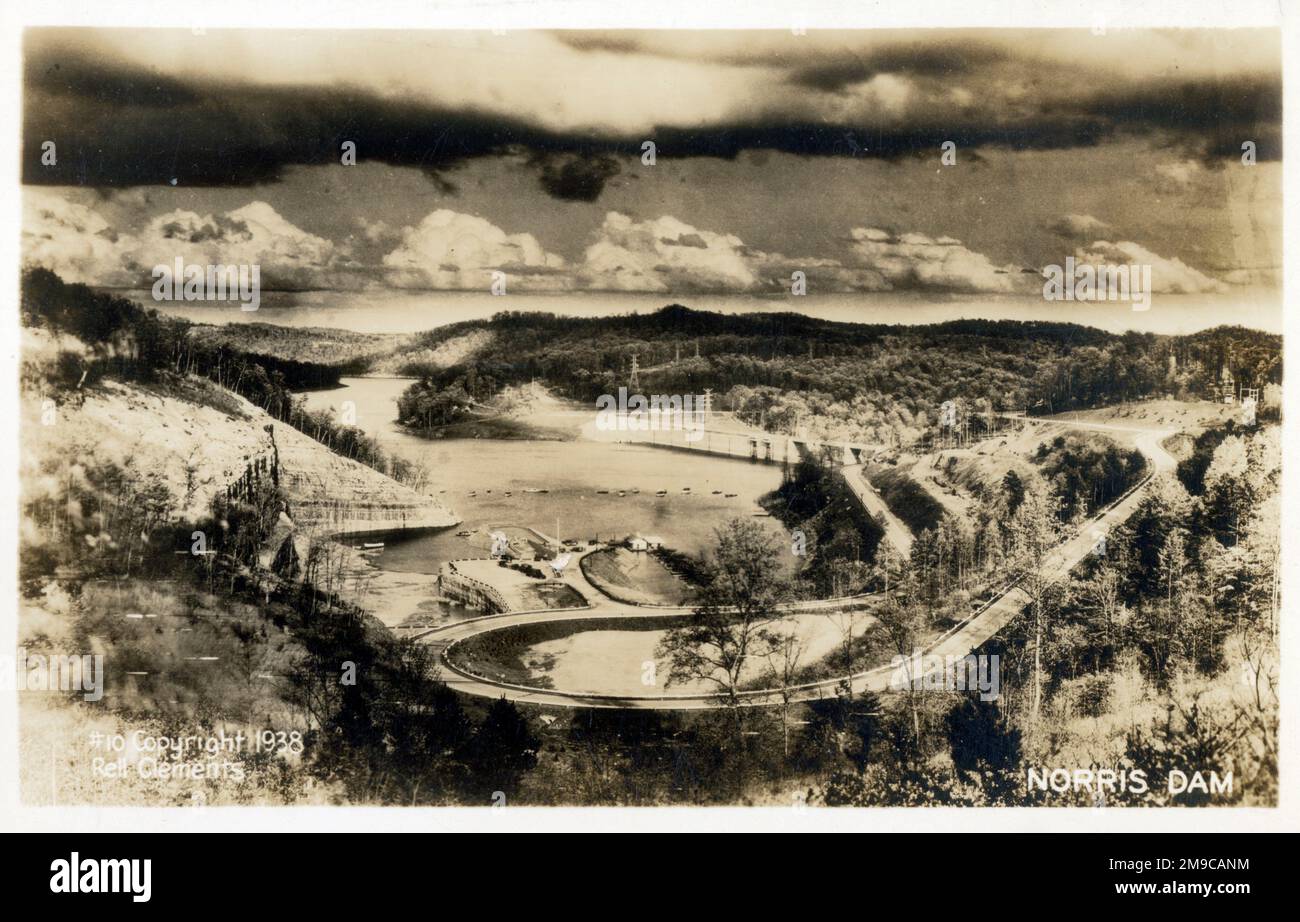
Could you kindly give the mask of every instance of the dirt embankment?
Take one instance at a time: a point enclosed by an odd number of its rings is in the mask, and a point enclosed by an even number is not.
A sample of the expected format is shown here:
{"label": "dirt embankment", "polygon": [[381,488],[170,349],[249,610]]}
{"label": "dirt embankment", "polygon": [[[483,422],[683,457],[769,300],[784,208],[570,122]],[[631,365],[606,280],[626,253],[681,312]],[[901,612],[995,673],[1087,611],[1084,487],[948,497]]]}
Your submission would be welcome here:
{"label": "dirt embankment", "polygon": [[288,495],[291,514],[297,527],[329,532],[395,530],[453,525],[460,519],[434,498],[419,493],[366,466],[336,454],[301,432],[277,421],[247,401],[204,380],[192,378],[165,388],[151,388],[108,380],[79,394],[78,402],[59,407],[52,423],[42,424],[40,400],[26,402],[31,417],[24,429],[24,454],[33,471],[43,460],[61,455],[74,463],[111,461],[138,472],[159,475],[171,490],[177,518],[199,519],[209,511],[213,497],[242,476],[248,465],[278,452],[282,483]]}

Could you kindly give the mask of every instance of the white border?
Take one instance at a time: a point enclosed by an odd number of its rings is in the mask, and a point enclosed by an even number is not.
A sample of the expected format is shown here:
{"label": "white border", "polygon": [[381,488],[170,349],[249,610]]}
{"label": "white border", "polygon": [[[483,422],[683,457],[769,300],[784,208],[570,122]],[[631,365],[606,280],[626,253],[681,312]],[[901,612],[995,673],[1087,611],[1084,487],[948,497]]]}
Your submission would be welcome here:
{"label": "white border", "polygon": [[[38,5],[7,4],[0,18],[3,137],[9,139],[0,189],[0,288],[12,309],[2,327],[0,409],[9,430],[0,442],[0,510],[0,638],[16,638],[17,407],[17,315],[18,231],[20,227],[21,29],[39,25],[131,27],[338,29],[373,28],[435,29],[620,28],[816,28],[1093,27],[1101,16],[1107,28],[1283,27],[1283,61],[1300,61],[1296,0],[1196,0],[1103,1],[1083,5],[1074,0],[887,0],[757,0],[664,0],[639,4],[571,0],[435,0],[390,0],[375,8],[348,0],[307,1],[227,0],[214,5],[163,0],[48,0]],[[1300,828],[1300,770],[1296,748],[1297,681],[1282,684],[1280,807],[1199,809],[975,808],[802,809],[784,808],[330,808],[27,808],[17,801],[16,696],[0,705],[0,829],[59,831],[309,831],[675,831],[692,830],[992,832],[1007,831],[1135,832],[1275,831]],[[1284,160],[1284,291],[1294,291],[1300,249],[1294,232],[1300,195],[1293,155]],[[1284,542],[1300,528],[1299,512],[1286,500],[1295,494],[1297,428],[1289,418],[1284,426]],[[1296,406],[1297,330],[1286,311],[1284,298],[1285,407]],[[1285,151],[1300,151],[1294,74],[1285,68]],[[1295,627],[1282,617],[1282,671],[1288,677],[1300,668]],[[1293,555],[1285,552],[1282,594],[1285,611],[1300,589]]]}

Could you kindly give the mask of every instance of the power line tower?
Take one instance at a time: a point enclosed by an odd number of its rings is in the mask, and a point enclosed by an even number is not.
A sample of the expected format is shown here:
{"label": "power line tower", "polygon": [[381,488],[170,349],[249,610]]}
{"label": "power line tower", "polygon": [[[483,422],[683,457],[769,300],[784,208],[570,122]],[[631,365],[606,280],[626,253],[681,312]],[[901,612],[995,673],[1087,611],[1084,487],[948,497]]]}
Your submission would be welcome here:
{"label": "power line tower", "polygon": [[631,370],[629,384],[629,390],[635,392],[639,392],[640,387],[638,369],[639,371],[638,357],[635,353],[632,358]]}

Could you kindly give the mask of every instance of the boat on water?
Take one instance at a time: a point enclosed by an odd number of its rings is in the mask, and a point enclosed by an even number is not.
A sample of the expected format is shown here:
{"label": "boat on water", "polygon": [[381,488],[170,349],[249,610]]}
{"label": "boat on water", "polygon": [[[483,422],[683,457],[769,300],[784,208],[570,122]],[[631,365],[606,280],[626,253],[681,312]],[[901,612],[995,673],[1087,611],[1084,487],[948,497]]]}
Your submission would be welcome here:
{"label": "boat on water", "polygon": [[666,496],[668,491],[665,489],[661,489],[656,491],[656,496]]}
{"label": "boat on water", "polygon": [[711,495],[718,495],[722,494],[723,491],[719,490],[714,490],[710,492],[713,494]]}
{"label": "boat on water", "polygon": [[599,495],[609,494],[609,490],[605,489],[602,489],[595,492]]}
{"label": "boat on water", "polygon": [[362,548],[364,550],[380,550],[384,548],[385,544],[382,542],[371,542],[367,543],[363,543]]}
{"label": "boat on water", "polygon": [[463,530],[455,533],[457,537],[467,537],[472,535],[474,531],[467,530]]}
{"label": "boat on water", "polygon": [[733,498],[737,497],[738,494],[734,493],[726,493],[724,498]]}

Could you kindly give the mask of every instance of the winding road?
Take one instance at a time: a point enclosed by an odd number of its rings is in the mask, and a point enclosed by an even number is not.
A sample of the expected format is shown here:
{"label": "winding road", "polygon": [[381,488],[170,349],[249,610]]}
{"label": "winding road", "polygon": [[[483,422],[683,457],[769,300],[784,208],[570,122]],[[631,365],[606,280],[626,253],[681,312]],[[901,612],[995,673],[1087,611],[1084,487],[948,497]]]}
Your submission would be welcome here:
{"label": "winding road", "polygon": [[[691,608],[638,607],[607,598],[587,581],[576,559],[564,579],[592,603],[589,607],[564,611],[550,610],[489,615],[439,627],[417,638],[434,649],[443,668],[442,678],[450,688],[475,695],[560,707],[668,710],[700,710],[727,706],[718,694],[668,694],[621,696],[524,687],[477,676],[455,665],[447,654],[455,644],[487,632],[525,625],[592,619],[639,619],[689,616]],[[1026,418],[1027,424],[1131,433],[1151,467],[1144,479],[1055,548],[1047,558],[1047,569],[1053,580],[1063,577],[1089,554],[1106,530],[1124,522],[1138,508],[1154,475],[1173,471],[1177,462],[1160,444],[1176,430],[1155,430],[1100,423],[1075,422],[1071,420]],[[1011,585],[921,652],[923,656],[961,657],[971,653],[1010,622],[1030,601],[1024,591]],[[892,666],[882,666],[852,676],[853,693],[891,691]],[[790,700],[800,702],[836,697],[843,678],[831,678],[791,688]],[[832,612],[869,599],[870,595],[793,604],[785,609],[790,612]],[[774,706],[784,703],[781,691],[767,688],[741,694],[745,706]]]}

